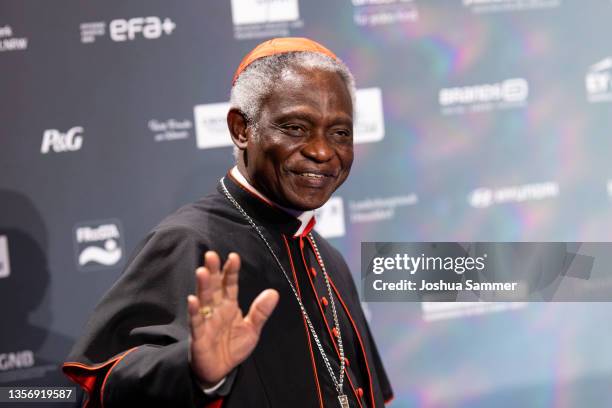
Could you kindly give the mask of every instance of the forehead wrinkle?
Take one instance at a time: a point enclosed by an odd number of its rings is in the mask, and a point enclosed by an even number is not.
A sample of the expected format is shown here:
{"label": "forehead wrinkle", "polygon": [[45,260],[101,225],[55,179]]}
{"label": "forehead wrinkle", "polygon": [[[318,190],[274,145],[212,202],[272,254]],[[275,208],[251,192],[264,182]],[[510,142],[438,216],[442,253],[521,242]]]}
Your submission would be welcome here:
{"label": "forehead wrinkle", "polygon": [[[341,78],[330,75],[335,73],[321,70],[302,70],[298,72],[294,70],[286,70],[281,79],[277,82],[269,95],[265,99],[264,103],[271,109],[272,116],[286,116],[303,111],[313,117],[323,117],[330,122],[346,121],[352,123],[353,106],[349,91],[344,89],[344,83]],[[336,93],[339,83],[347,93],[340,91]],[[345,114],[342,102],[349,102]],[[307,86],[308,82],[316,83],[317,86]],[[346,101],[341,100],[343,96],[347,97]],[[333,119],[328,119],[329,115],[333,115]],[[335,78],[340,82],[334,82]],[[339,115],[343,118],[338,119]],[[287,102],[288,106],[283,102]]]}

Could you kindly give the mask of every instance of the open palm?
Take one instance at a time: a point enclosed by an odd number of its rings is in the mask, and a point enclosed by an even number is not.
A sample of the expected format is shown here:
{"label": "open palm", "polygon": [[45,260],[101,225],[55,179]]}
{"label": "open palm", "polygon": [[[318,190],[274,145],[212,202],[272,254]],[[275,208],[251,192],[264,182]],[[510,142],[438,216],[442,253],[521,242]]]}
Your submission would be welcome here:
{"label": "open palm", "polygon": [[267,289],[260,293],[250,306],[248,314],[244,317],[238,303],[238,281],[240,265],[240,257],[235,253],[231,253],[221,270],[219,257],[216,252],[208,251],[204,256],[204,266],[196,269],[197,293],[188,297],[188,308],[190,316],[191,334],[191,368],[203,386],[213,385],[217,383],[249,356],[256,345],[262,328],[276,306],[279,296],[278,292],[272,289]]}

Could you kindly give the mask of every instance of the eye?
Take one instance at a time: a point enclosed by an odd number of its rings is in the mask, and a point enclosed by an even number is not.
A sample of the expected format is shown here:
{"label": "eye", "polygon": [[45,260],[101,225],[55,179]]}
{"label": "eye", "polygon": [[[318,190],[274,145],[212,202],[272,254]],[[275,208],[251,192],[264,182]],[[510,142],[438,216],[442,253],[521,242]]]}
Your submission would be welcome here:
{"label": "eye", "polygon": [[296,124],[288,124],[283,126],[282,127],[282,131],[288,135],[297,137],[302,136],[306,134],[306,131],[304,127],[300,125]]}
{"label": "eye", "polygon": [[352,140],[352,133],[350,130],[346,129],[338,129],[333,131],[333,136],[337,139],[341,141],[346,142]]}

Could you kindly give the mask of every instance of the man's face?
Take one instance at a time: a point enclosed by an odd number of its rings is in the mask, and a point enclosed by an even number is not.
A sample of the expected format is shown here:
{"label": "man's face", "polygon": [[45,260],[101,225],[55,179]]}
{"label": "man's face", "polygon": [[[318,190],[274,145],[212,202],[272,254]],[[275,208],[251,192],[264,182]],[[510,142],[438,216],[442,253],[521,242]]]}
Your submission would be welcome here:
{"label": "man's face", "polygon": [[346,85],[338,74],[320,70],[300,70],[289,73],[279,80],[271,94],[263,102],[256,136],[248,141],[245,161],[248,177],[254,187],[280,205],[301,210],[311,210],[323,205],[348,176],[353,159],[353,142],[352,101]]}

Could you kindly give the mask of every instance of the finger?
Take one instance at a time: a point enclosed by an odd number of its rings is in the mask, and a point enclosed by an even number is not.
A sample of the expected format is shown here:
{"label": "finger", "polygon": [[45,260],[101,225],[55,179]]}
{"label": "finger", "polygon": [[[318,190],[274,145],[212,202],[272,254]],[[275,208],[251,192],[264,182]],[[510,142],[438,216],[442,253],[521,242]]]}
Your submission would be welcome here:
{"label": "finger", "polygon": [[273,289],[266,289],[258,295],[251,305],[248,314],[245,318],[246,321],[252,324],[258,336],[265,323],[271,315],[279,300],[279,293]]}
{"label": "finger", "polygon": [[200,306],[199,305],[199,301],[197,297],[193,295],[189,295],[187,299],[188,305],[188,311],[190,316],[193,317],[197,315]]}
{"label": "finger", "polygon": [[213,301],[213,293],[214,289],[212,283],[212,279],[211,274],[208,268],[204,267],[200,267],[196,269],[197,295],[198,299],[201,306],[208,305],[212,305]]}
{"label": "finger", "polygon": [[200,314],[199,311],[200,307],[200,303],[198,297],[193,295],[189,295],[187,299],[188,305],[188,312],[190,316],[191,325],[190,323],[192,338],[198,338],[197,334],[197,330],[201,327],[205,320]]}
{"label": "finger", "polygon": [[220,264],[220,259],[218,255],[215,251],[207,251],[204,255],[204,266],[208,268],[211,272],[212,273],[217,273],[219,272]]}
{"label": "finger", "polygon": [[223,296],[222,283],[222,277],[220,267],[221,264],[220,259],[217,253],[213,251],[206,251],[204,258],[205,264],[205,268],[209,271],[210,275],[210,279],[209,283],[211,292],[211,305],[218,305],[221,301]]}
{"label": "finger", "polygon": [[223,268],[223,280],[222,284],[225,296],[231,300],[237,300],[238,294],[238,288],[239,272],[241,263],[239,255],[236,253],[230,253],[226,262]]}

